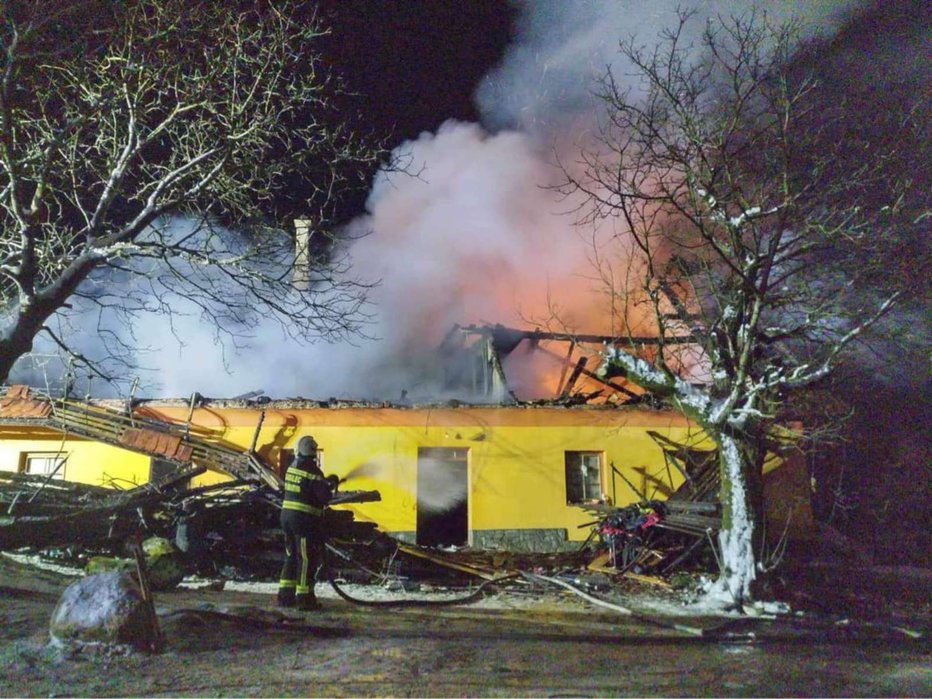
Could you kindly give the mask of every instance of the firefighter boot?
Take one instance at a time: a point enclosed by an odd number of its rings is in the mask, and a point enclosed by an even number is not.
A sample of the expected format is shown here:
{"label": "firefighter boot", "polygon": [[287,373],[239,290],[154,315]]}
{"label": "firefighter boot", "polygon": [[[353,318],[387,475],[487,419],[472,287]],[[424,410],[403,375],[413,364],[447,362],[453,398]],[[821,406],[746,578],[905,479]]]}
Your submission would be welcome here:
{"label": "firefighter boot", "polygon": [[295,589],[294,587],[280,587],[277,596],[277,604],[281,607],[294,607],[296,602]]}
{"label": "firefighter boot", "polygon": [[321,606],[313,592],[312,593],[297,595],[295,598],[294,604],[295,608],[301,611],[314,611],[319,610]]}

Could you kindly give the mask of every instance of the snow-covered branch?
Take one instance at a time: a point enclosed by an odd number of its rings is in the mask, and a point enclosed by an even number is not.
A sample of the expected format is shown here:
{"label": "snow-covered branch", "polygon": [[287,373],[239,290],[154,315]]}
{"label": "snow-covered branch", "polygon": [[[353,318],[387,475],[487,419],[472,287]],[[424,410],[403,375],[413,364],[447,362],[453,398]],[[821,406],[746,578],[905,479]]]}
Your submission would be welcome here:
{"label": "snow-covered branch", "polygon": [[620,369],[627,379],[658,396],[668,398],[687,414],[704,422],[710,419],[709,410],[713,403],[705,391],[694,386],[669,370],[662,369],[627,351],[613,346],[607,346],[603,353],[603,361],[597,372],[602,376],[609,375],[612,369]]}

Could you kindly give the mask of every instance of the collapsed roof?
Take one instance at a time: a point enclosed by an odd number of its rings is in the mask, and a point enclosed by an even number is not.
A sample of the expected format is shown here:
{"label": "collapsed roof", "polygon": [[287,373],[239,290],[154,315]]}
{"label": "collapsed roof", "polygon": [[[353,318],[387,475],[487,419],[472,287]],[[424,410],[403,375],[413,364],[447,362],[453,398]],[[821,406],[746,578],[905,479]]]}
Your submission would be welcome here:
{"label": "collapsed roof", "polygon": [[[514,329],[498,324],[485,325],[454,326],[438,348],[445,368],[444,389],[469,389],[474,395],[502,403],[518,404],[533,401],[562,404],[606,403],[624,405],[650,402],[651,397],[641,388],[619,376],[605,376],[597,370],[606,344],[648,352],[658,346],[657,336],[615,336]],[[681,337],[665,338],[665,344],[691,344],[695,342],[690,334]]]}

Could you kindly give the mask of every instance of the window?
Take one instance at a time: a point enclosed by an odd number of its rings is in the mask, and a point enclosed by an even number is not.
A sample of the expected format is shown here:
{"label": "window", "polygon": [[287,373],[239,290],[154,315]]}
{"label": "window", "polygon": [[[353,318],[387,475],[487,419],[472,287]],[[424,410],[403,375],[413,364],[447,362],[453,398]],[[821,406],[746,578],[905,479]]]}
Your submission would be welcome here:
{"label": "window", "polygon": [[565,471],[567,504],[579,503],[600,499],[602,492],[601,474],[602,470],[602,454],[598,452],[566,451],[565,456]]}
{"label": "window", "polygon": [[39,454],[33,453],[31,454],[26,454],[24,458],[23,472],[30,475],[45,476],[54,473],[53,478],[58,479],[64,479],[65,471],[64,463],[67,457],[56,453]]}

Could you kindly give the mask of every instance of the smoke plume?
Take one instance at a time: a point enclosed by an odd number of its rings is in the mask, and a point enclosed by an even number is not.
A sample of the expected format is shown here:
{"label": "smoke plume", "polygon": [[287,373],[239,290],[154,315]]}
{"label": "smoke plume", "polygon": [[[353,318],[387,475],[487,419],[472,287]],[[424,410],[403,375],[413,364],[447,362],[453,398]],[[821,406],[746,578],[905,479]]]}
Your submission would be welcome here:
{"label": "smoke plume", "polygon": [[[378,308],[377,341],[340,351],[341,372],[335,393],[395,397],[403,390],[436,396],[438,388],[424,368],[430,364],[433,348],[455,323],[494,322],[525,327],[544,324],[558,314],[561,327],[591,333],[612,333],[614,320],[605,300],[605,281],[597,279],[592,261],[593,245],[601,246],[616,233],[606,221],[599,227],[577,226],[576,201],[564,199],[554,188],[561,176],[554,164],[555,153],[571,167],[574,148],[594,126],[597,107],[591,95],[593,81],[618,59],[618,39],[634,34],[649,43],[676,20],[676,2],[564,2],[522,2],[517,39],[503,61],[479,86],[475,97],[483,115],[483,125],[447,122],[435,134],[427,133],[397,149],[396,155],[416,176],[381,174],[367,203],[368,215],[353,223],[354,232],[371,231],[351,249],[355,273],[383,280],[374,297]],[[801,0],[766,9],[778,22],[796,15],[810,33],[832,30],[854,2],[812,3]],[[703,17],[749,11],[747,3],[711,1],[697,4],[698,17],[689,26],[700,32]]]}
{"label": "smoke plume", "polygon": [[[595,280],[588,239],[614,235],[614,231],[577,227],[573,201],[561,198],[551,187],[559,180],[553,150],[567,155],[593,125],[596,108],[590,93],[593,80],[611,66],[617,76],[625,74],[617,54],[618,40],[634,35],[646,45],[675,20],[676,1],[593,0],[588,2],[537,0],[520,2],[516,39],[503,61],[477,88],[476,99],[483,116],[482,125],[451,122],[399,147],[395,154],[409,163],[410,174],[379,174],[369,198],[366,215],[349,225],[353,236],[366,233],[349,248],[355,276],[381,282],[373,295],[374,319],[369,338],[340,344],[295,345],[272,322],[256,326],[250,346],[232,350],[204,328],[196,313],[180,318],[171,328],[157,317],[141,321],[133,330],[152,350],[143,359],[150,394],[179,397],[197,391],[205,395],[230,397],[258,388],[273,396],[396,398],[405,390],[413,396],[440,396],[430,368],[433,350],[453,324],[494,322],[528,327],[547,322],[555,313],[572,329],[593,333],[611,333],[610,318]],[[761,7],[778,21],[796,15],[811,32],[831,32],[856,4],[853,0],[815,1],[761,2]],[[747,2],[708,0],[693,4],[700,17],[749,11]]]}
{"label": "smoke plume", "polygon": [[[591,98],[592,80],[603,75],[610,66],[618,81],[631,72],[618,53],[619,41],[635,37],[636,42],[648,48],[663,32],[675,26],[679,7],[696,14],[685,29],[684,45],[697,45],[706,19],[746,15],[752,11],[764,13],[775,22],[798,21],[804,37],[833,33],[853,10],[864,3],[858,0],[784,0],[780,2],[733,0],[697,0],[688,4],[677,0],[654,0],[647,2],[632,0],[594,0],[583,2],[556,0],[521,0],[516,3],[521,9],[516,40],[500,66],[490,73],[478,88],[476,98],[483,114],[483,124],[492,129],[513,128],[528,132],[554,132],[573,127],[581,115],[591,114],[594,108]],[[638,84],[633,80],[626,86],[635,90]]]}

